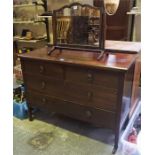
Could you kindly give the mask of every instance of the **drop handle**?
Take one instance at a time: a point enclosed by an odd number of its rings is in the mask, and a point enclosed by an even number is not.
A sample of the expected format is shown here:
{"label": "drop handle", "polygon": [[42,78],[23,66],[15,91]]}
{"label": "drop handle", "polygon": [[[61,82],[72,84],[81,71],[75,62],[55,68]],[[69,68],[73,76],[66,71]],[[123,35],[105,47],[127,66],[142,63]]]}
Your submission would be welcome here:
{"label": "drop handle", "polygon": [[41,83],[41,89],[44,89],[46,85],[44,81]]}
{"label": "drop handle", "polygon": [[90,73],[88,73],[87,76],[88,81],[92,81],[93,79],[93,75]]}
{"label": "drop handle", "polygon": [[92,112],[88,110],[87,109],[85,113],[87,118],[91,118],[93,114],[92,113]]}
{"label": "drop handle", "polygon": [[92,98],[93,94],[92,92],[88,92],[87,97],[88,97],[88,101],[89,100]]}
{"label": "drop handle", "polygon": [[45,104],[46,103],[46,99],[44,98],[42,98],[42,103]]}
{"label": "drop handle", "polygon": [[44,71],[44,66],[41,65],[40,68],[40,73],[43,73]]}

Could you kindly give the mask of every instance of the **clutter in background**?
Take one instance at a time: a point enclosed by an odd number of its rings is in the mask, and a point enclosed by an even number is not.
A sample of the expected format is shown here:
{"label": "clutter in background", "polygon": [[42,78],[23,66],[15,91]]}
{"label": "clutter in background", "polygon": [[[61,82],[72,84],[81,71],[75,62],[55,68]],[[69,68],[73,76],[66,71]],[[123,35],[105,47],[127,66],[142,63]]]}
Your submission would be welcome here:
{"label": "clutter in background", "polygon": [[16,81],[16,83],[21,84],[23,83],[23,78],[22,73],[21,64],[17,65],[14,67],[14,73]]}
{"label": "clutter in background", "polygon": [[134,113],[130,119],[130,120],[120,140],[120,152],[122,152],[122,155],[140,155],[140,151],[139,147],[140,147],[139,141],[138,138],[139,140],[139,136],[141,129],[141,103],[139,102],[134,112]]}
{"label": "clutter in background", "polygon": [[131,131],[128,136],[128,142],[132,143],[137,144],[137,138],[139,133],[141,129],[141,115],[139,115],[136,119],[134,123],[133,128],[132,127]]}

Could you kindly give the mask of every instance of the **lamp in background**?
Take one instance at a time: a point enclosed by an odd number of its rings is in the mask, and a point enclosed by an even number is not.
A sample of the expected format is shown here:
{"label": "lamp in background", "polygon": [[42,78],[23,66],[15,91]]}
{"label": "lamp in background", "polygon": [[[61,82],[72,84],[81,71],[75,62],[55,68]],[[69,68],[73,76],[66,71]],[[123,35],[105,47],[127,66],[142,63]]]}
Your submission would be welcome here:
{"label": "lamp in background", "polygon": [[103,0],[104,7],[107,14],[110,15],[114,15],[116,12],[118,8],[120,1],[121,0]]}

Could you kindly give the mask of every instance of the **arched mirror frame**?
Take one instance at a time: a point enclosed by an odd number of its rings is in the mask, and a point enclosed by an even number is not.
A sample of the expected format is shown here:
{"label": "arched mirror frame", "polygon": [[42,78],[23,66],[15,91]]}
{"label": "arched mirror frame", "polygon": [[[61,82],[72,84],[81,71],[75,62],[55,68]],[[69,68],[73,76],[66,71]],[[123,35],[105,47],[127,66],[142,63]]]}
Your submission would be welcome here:
{"label": "arched mirror frame", "polygon": [[[75,50],[73,51],[80,50],[92,52],[100,52],[100,54],[98,58],[99,60],[103,55],[105,47],[105,40],[106,32],[105,28],[106,24],[106,14],[104,8],[105,7],[95,7],[87,4],[83,4],[75,2],[76,3],[71,3],[70,5],[66,5],[62,7],[59,9],[53,11],[52,23],[53,35],[53,44],[52,48],[48,53],[49,56],[55,49],[63,50],[64,49]],[[98,46],[94,46],[90,45],[82,44],[77,45],[73,44],[62,44],[58,43],[57,38],[57,21],[58,17],[57,14],[67,8],[71,9],[72,8],[75,6],[86,7],[92,9],[98,10],[99,12],[100,18],[99,25],[100,23],[99,30],[99,42]]]}

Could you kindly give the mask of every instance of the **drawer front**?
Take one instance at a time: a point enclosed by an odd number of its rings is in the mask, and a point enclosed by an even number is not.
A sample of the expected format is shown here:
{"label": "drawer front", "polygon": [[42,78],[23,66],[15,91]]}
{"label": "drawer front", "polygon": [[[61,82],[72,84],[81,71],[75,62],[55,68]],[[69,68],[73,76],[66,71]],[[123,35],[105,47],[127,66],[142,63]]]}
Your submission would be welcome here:
{"label": "drawer front", "polygon": [[88,84],[92,84],[101,86],[115,89],[118,89],[118,74],[116,73],[112,73],[109,71],[94,70],[90,69],[85,69],[78,67],[66,67],[66,80],[68,81],[81,83]]}
{"label": "drawer front", "polygon": [[40,61],[32,61],[28,60],[30,61],[25,60],[27,61],[22,60],[23,72],[26,73],[32,74],[35,75],[43,75],[52,77],[58,79],[63,79],[63,69],[61,65],[55,64],[48,62],[42,61],[44,62]]}
{"label": "drawer front", "polygon": [[117,99],[117,91],[114,89],[107,88],[103,87],[101,87],[94,85],[87,85],[87,86],[83,84],[73,83],[69,82],[65,82],[64,89],[65,90],[67,90],[63,93],[65,94],[65,99],[67,100],[75,103],[89,106],[110,111],[116,111]]}
{"label": "drawer front", "polygon": [[27,75],[26,78],[26,84],[27,90],[32,90],[38,92],[40,92],[49,96],[50,96],[73,102],[77,104],[90,106],[93,107],[110,111],[116,111],[117,95],[117,91],[114,89],[107,88],[94,85],[87,85],[76,83],[68,82],[61,80],[49,78],[42,76],[33,76]]}
{"label": "drawer front", "polygon": [[102,110],[97,109],[79,105],[71,102],[65,101],[58,99],[49,97],[41,94],[29,92],[28,94],[27,92],[28,103],[29,101],[30,106],[34,107],[38,107],[44,110],[49,111],[57,112],[71,117],[74,118],[88,122],[98,125],[100,125],[109,128],[114,129],[115,125],[115,113],[109,112]]}
{"label": "drawer front", "polygon": [[54,96],[60,98],[64,98],[64,93],[63,80],[55,79],[42,76],[33,76],[28,75],[24,76],[26,77],[25,79],[26,87],[28,91],[31,90],[38,92],[40,92],[46,94],[50,96]]}

